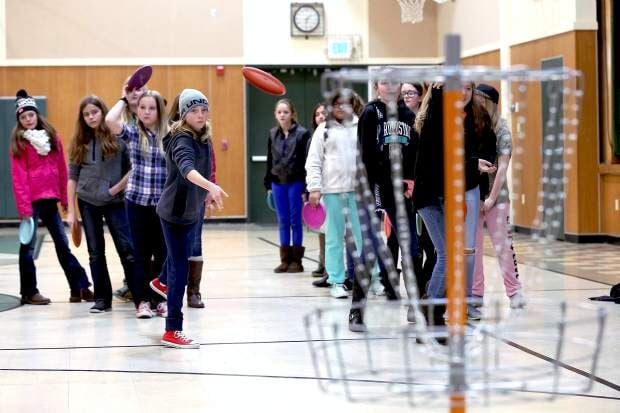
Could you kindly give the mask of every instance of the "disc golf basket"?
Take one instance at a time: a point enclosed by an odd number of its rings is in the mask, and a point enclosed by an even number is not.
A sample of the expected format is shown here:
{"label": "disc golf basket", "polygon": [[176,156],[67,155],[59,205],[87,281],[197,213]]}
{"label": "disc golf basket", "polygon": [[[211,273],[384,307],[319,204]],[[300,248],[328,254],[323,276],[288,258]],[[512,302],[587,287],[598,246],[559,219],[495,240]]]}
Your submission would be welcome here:
{"label": "disc golf basket", "polygon": [[[346,317],[347,309],[341,306],[318,309],[307,315],[304,321],[313,364],[321,389],[329,392],[340,389],[349,400],[382,401],[395,397],[405,399],[413,406],[421,400],[448,400],[452,412],[462,412],[471,401],[490,401],[491,396],[523,397],[544,392],[551,397],[576,391],[586,392],[591,389],[601,351],[606,315],[604,310],[593,306],[531,301],[524,316],[516,312],[508,312],[497,302],[488,301],[484,307],[482,320],[474,325],[466,324],[466,304],[474,304],[465,297],[466,283],[464,252],[464,168],[455,167],[463,164],[463,107],[461,85],[465,82],[504,82],[503,92],[518,110],[512,114],[516,157],[521,155],[519,142],[525,138],[523,128],[527,118],[528,91],[537,89],[527,85],[544,82],[553,86],[543,89],[549,101],[547,125],[561,125],[561,132],[546,133],[544,140],[556,139],[567,147],[576,142],[579,109],[582,93],[580,72],[565,68],[534,70],[524,67],[502,69],[479,66],[467,67],[460,66],[460,40],[458,36],[447,36],[445,49],[446,63],[443,67],[391,67],[373,71],[350,69],[326,72],[320,81],[326,102],[336,92],[351,91],[354,83],[383,82],[398,84],[403,81],[427,83],[428,87],[443,87],[444,173],[444,208],[447,258],[446,262],[447,298],[421,300],[414,279],[408,245],[410,236],[403,196],[399,193],[403,180],[401,143],[388,142],[398,231],[397,235],[402,257],[402,272],[409,300],[367,304],[362,307],[367,333],[349,333]],[[356,177],[356,199],[363,235],[364,258],[354,250],[355,271],[361,286],[367,290],[370,283],[369,275],[379,256],[385,265],[389,281],[397,287],[400,275],[385,243],[374,249],[368,238],[381,239],[380,222],[375,213],[375,200],[358,150]],[[555,201],[564,199],[564,178],[558,182],[545,174],[565,167],[563,158],[548,157],[544,162],[534,236],[543,242],[552,235],[550,231],[557,225],[558,202],[545,203],[546,196]],[[429,325],[428,308],[445,305],[446,325]],[[386,102],[387,122],[397,122],[397,106],[395,101]],[[549,358],[531,356],[520,350],[521,343],[537,349],[537,354],[550,354]],[[564,365],[580,365],[585,375],[567,375]],[[409,306],[413,312],[415,323],[406,323]],[[354,248],[354,242],[348,230],[347,245]],[[354,211],[344,210],[345,219]],[[513,179],[513,187],[520,185],[518,179]],[[553,181],[555,186],[544,185]]]}

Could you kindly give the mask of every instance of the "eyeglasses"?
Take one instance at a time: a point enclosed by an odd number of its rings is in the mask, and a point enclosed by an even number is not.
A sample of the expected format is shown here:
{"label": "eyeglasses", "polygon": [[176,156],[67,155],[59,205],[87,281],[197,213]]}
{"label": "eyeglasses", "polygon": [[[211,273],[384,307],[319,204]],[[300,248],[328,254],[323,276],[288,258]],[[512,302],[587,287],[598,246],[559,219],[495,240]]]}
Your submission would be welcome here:
{"label": "eyeglasses", "polygon": [[419,96],[419,93],[417,91],[413,90],[409,90],[401,93],[404,95],[402,96],[407,97],[414,97]]}

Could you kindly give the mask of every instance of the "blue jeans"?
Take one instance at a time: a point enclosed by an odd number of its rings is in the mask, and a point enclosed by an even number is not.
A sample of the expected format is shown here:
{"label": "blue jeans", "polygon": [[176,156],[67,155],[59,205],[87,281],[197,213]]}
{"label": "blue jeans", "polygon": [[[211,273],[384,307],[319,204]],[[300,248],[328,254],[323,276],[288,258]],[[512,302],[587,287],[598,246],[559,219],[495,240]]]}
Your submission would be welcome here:
{"label": "blue jeans", "polygon": [[183,298],[188,279],[189,266],[188,259],[192,251],[192,244],[195,234],[195,223],[186,225],[175,224],[161,219],[161,224],[167,248],[167,256],[165,261],[166,269],[168,292],[167,296],[168,308],[168,315],[166,318],[166,331],[174,331],[183,329],[183,315],[182,310],[183,302]]}
{"label": "blue jeans", "polygon": [[467,211],[465,221],[465,244],[466,272],[467,276],[466,293],[466,297],[472,297],[473,278],[474,272],[475,256],[476,234],[480,208],[480,190],[478,185],[476,187],[465,192],[465,199]]}
{"label": "blue jeans", "polygon": [[[441,298],[445,297],[446,287],[446,256],[445,233],[445,213],[443,199],[438,199],[436,204],[419,209],[418,211],[421,216],[428,231],[430,237],[435,247],[437,258],[429,284],[427,291],[427,295],[431,298]],[[480,197],[479,186],[465,192],[465,201],[467,209],[465,224],[465,249],[475,250],[475,239],[477,222],[480,204],[479,195]],[[466,286],[466,296],[471,298],[473,281],[474,259],[474,253],[468,254],[466,250],[467,283]]]}
{"label": "blue jeans", "polygon": [[418,212],[422,218],[427,229],[430,238],[435,248],[436,256],[436,260],[428,286],[426,293],[429,298],[441,298],[445,297],[446,287],[446,256],[445,233],[445,216],[443,198],[438,198],[436,203],[419,209]]}
{"label": "blue jeans", "polygon": [[303,233],[301,211],[302,213],[302,193],[304,189],[304,182],[294,182],[292,183],[282,184],[272,183],[272,190],[279,227],[280,246],[290,246],[291,242],[291,229],[293,237],[293,246],[302,246],[303,242]]}
{"label": "blue jeans", "polygon": [[159,275],[162,269],[163,262],[166,256],[166,247],[159,217],[156,212],[156,206],[143,206],[126,200],[125,204],[129,223],[132,243],[134,248],[136,265],[141,267],[145,282],[152,280]]}
{"label": "blue jeans", "polygon": [[56,199],[45,199],[32,202],[33,212],[32,217],[35,223],[35,230],[30,244],[20,244],[19,255],[20,295],[28,297],[40,292],[37,288],[36,269],[34,262],[34,252],[37,236],[36,237],[38,219],[41,219],[42,223],[46,226],[53,240],[57,257],[67,279],[72,295],[79,295],[80,289],[87,288],[91,285],[84,270],[70,250],[64,225],[58,212]]}
{"label": "blue jeans", "polygon": [[196,223],[195,228],[194,241],[193,239],[191,257],[199,257],[198,261],[202,261],[202,230],[204,221],[205,209],[205,205],[204,202],[202,207],[199,221]]}
{"label": "blue jeans", "polygon": [[78,199],[78,203],[85,233],[92,279],[94,283],[94,295],[96,299],[103,299],[109,304],[112,299],[112,288],[106,259],[103,223],[104,217],[123,267],[124,275],[136,305],[146,300],[145,281],[141,266],[136,266],[133,247],[130,237],[130,231],[125,208],[122,202],[107,204],[100,207]]}

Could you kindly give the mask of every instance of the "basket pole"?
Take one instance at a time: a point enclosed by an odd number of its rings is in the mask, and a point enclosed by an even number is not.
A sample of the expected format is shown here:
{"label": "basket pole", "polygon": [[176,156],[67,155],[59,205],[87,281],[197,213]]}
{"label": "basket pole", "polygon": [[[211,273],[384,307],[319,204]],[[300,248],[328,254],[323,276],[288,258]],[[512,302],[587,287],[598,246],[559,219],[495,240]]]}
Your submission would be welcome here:
{"label": "basket pole", "polygon": [[[450,413],[464,413],[466,402],[465,398],[466,382],[464,361],[466,310],[465,298],[466,284],[464,253],[464,223],[465,219],[464,196],[464,143],[462,123],[456,121],[463,118],[461,106],[462,96],[460,76],[455,72],[446,76],[444,88],[443,110],[444,144],[444,175],[445,211],[446,256],[448,330],[450,338]],[[449,34],[444,38],[444,49],[447,67],[455,67],[460,65],[460,35]]]}

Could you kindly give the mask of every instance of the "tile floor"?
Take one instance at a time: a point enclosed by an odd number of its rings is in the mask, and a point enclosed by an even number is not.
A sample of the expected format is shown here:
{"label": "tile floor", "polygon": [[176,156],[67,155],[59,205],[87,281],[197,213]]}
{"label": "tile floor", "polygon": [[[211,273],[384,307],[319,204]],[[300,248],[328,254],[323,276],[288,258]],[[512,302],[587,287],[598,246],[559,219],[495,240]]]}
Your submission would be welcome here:
{"label": "tile floor", "polygon": [[[69,292],[48,237],[44,241],[37,264],[40,291],[54,300],[50,306],[23,306],[0,314],[0,412],[134,412],[139,411],[218,412],[261,411],[278,412],[357,412],[448,411],[444,396],[415,393],[416,407],[409,406],[402,384],[382,382],[398,381],[403,358],[402,341],[392,333],[404,330],[403,307],[386,307],[381,297],[371,298],[368,306],[369,341],[346,331],[347,301],[329,298],[327,289],[312,288],[309,272],[315,268],[318,244],[315,234],[306,233],[307,257],[304,274],[274,274],[271,270],[277,263],[277,249],[267,241],[277,242],[276,228],[244,224],[207,224],[203,236],[206,263],[202,286],[206,309],[185,309],[185,331],[202,343],[200,350],[169,350],[158,343],[164,327],[163,319],[136,320],[132,304],[116,301],[110,314],[88,314],[89,303],[68,304]],[[495,341],[503,366],[502,377],[493,376],[494,383],[523,379],[532,384],[554,370],[548,358],[555,354],[555,333],[541,330],[543,323],[558,319],[558,302],[567,301],[570,319],[591,315],[580,304],[589,304],[588,297],[608,294],[609,285],[521,263],[520,270],[530,308],[517,313],[507,313],[507,302],[494,259],[486,256],[488,304],[495,299],[521,334],[508,335],[509,342]],[[492,397],[490,405],[474,404],[467,410],[486,412],[618,412],[620,405],[620,305],[601,303],[608,313],[601,354],[593,388],[587,393],[574,385],[584,378],[577,372],[588,369],[588,359],[579,358],[588,351],[588,341],[595,341],[596,327],[591,321],[566,330],[567,344],[562,359],[567,363],[558,367],[563,373],[559,390],[573,393],[553,400],[546,393],[512,392],[509,397]],[[340,340],[312,341],[313,349],[328,349],[317,357],[321,367],[330,366],[331,376],[314,369],[303,317],[319,308],[329,308],[327,319],[341,327]],[[429,364],[429,355],[419,354],[426,347],[419,346],[413,366],[417,379],[414,391],[438,380],[444,370],[440,364]],[[17,264],[10,260],[0,263],[0,293],[15,295],[19,293]],[[353,403],[346,398],[343,383],[317,379],[341,376],[340,365],[333,356],[338,344],[343,344],[350,393],[359,400]],[[122,281],[121,266],[109,241],[108,260],[115,287]],[[581,259],[596,264],[599,272],[609,271],[612,278],[618,275],[617,267],[590,258],[589,254]],[[368,371],[367,345],[371,346],[376,375]],[[73,250],[84,265],[88,263],[85,245]],[[620,256],[620,247],[610,246],[612,260]],[[548,390],[552,380],[542,380]]]}

